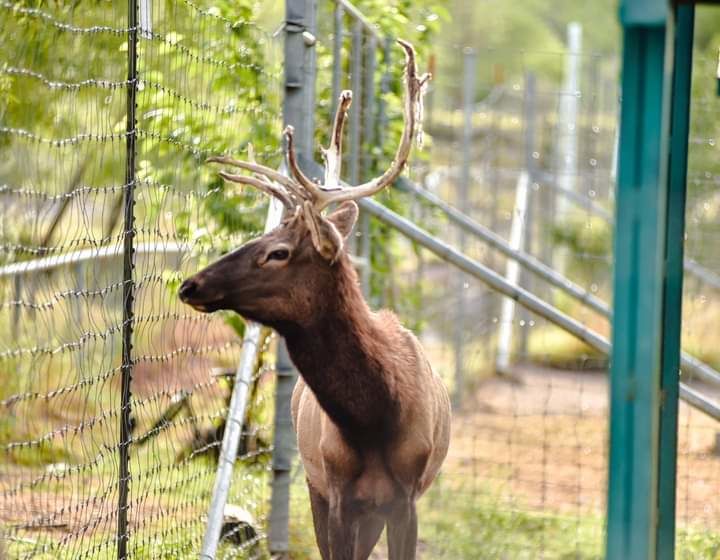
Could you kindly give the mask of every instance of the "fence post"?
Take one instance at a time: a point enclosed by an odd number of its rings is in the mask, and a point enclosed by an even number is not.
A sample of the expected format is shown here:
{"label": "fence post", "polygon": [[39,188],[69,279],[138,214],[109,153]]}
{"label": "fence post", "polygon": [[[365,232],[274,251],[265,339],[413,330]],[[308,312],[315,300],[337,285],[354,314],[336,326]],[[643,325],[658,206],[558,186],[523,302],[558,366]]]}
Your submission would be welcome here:
{"label": "fence post", "polygon": [[123,307],[121,369],[121,392],[118,493],[117,534],[117,556],[119,560],[127,559],[128,529],[128,503],[130,478],[129,467],[129,451],[132,436],[131,431],[131,381],[133,365],[132,354],[132,345],[134,314],[134,201],[135,179],[136,139],[137,51],[138,35],[137,25],[138,17],[137,0],[128,0],[128,68],[126,134],[126,158],[124,203],[123,248]]}
{"label": "fence post", "polygon": [[[369,35],[365,47],[366,55],[365,59],[366,63],[363,70],[364,76],[364,88],[363,111],[364,121],[363,125],[364,133],[363,142],[365,146],[364,156],[361,163],[362,175],[362,180],[367,180],[372,169],[373,158],[372,153],[376,135],[375,124],[375,94],[374,79],[376,67],[376,58],[377,40],[373,35]],[[364,263],[361,269],[361,283],[363,292],[366,298],[369,298],[371,291],[370,287],[372,270],[371,261],[370,218],[364,211],[360,216],[361,247],[360,256],[364,258]]]}
{"label": "fence post", "polygon": [[342,81],[342,50],[344,30],[343,20],[344,18],[344,8],[340,2],[336,2],[334,12],[334,30],[333,53],[332,91],[332,116],[336,112],[338,100],[340,94]]}
{"label": "fence post", "polygon": [[290,496],[291,470],[296,444],[292,423],[290,407],[291,396],[297,379],[297,374],[289,357],[284,339],[279,339],[276,360],[276,369],[277,381],[275,403],[273,454],[272,462],[273,476],[268,536],[269,540],[269,548],[272,554],[286,555],[289,551],[289,524],[290,514],[289,510]]}
{"label": "fence post", "polygon": [[692,6],[677,6],[680,17],[676,29],[672,9],[665,1],[623,0],[620,11],[623,35],[622,91],[615,233],[614,293],[610,401],[610,432],[606,558],[661,559],[674,558],[674,519],[677,412],[682,286],[682,258],[689,95],[692,41]]}
{"label": "fence post", "polygon": [[565,61],[564,79],[559,101],[557,159],[559,170],[558,183],[561,188],[557,196],[557,213],[561,220],[566,218],[570,204],[563,192],[576,192],[578,164],[578,124],[579,102],[577,94],[580,88],[580,57],[582,53],[582,26],[578,23],[574,22],[567,25],[567,51]]}
{"label": "fence post", "polygon": [[[316,0],[286,0],[285,51],[285,95],[283,109],[284,125],[292,125],[295,129],[297,151],[300,163],[313,161],[316,59],[315,41],[317,9]],[[275,404],[276,409],[272,468],[273,472],[271,504],[268,525],[268,536],[270,553],[285,556],[289,551],[289,511],[291,468],[295,445],[295,438],[290,419],[290,402],[297,375],[289,359],[284,341],[279,341],[276,362],[277,380]],[[335,38],[341,44],[342,36]]]}
{"label": "fence post", "polygon": [[[525,168],[528,175],[529,187],[527,197],[527,210],[525,216],[523,248],[529,254],[533,254],[533,230],[535,229],[538,193],[534,189],[536,178],[535,169],[536,165],[534,156],[535,148],[536,116],[536,79],[533,73],[529,72],[524,75],[525,82],[524,93],[524,107],[525,139]],[[527,359],[529,338],[529,325],[531,316],[526,309],[521,308],[520,312],[518,354],[523,360]],[[519,277],[520,286],[532,291],[534,285],[534,277],[524,268]],[[541,242],[546,241],[545,236],[537,236]]]}
{"label": "fence post", "polygon": [[672,97],[670,121],[671,152],[667,155],[668,169],[668,201],[666,211],[667,221],[665,255],[667,277],[665,281],[663,308],[663,325],[666,344],[662,344],[661,386],[664,397],[660,416],[659,464],[658,531],[656,548],[659,560],[670,560],[674,558],[675,544],[677,432],[680,366],[682,362],[681,341],[683,278],[683,250],[685,227],[685,208],[687,181],[687,170],[692,61],[695,9],[693,4],[680,4],[675,7],[676,11]]}
{"label": "fence post", "polygon": [[[474,104],[475,96],[475,80],[476,54],[470,47],[463,50],[463,116],[464,122],[462,134],[462,158],[457,206],[468,213],[468,198],[471,180],[473,125]],[[453,401],[456,406],[461,404],[464,373],[464,347],[466,303],[465,290],[466,276],[462,271],[456,271],[455,290],[456,301],[454,328],[454,356],[455,368]],[[466,235],[464,230],[460,228],[458,242],[459,250],[464,253],[466,242]]]}

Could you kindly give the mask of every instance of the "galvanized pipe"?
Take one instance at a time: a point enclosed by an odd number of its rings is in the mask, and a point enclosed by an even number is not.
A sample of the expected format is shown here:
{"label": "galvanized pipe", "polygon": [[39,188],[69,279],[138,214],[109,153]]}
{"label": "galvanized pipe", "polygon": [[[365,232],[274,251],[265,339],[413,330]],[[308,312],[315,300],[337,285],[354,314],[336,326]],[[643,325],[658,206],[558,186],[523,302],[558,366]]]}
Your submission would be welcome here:
{"label": "galvanized pipe", "polygon": [[[250,387],[258,356],[261,334],[261,326],[255,323],[248,323],[243,342],[240,361],[236,371],[234,387],[229,408],[219,457],[217,470],[200,558],[204,560],[214,560],[217,551],[224,519],[224,511],[231,483],[233,468],[236,460]],[[272,198],[268,211],[265,227],[266,232],[275,228],[281,221],[283,208],[278,200]]]}

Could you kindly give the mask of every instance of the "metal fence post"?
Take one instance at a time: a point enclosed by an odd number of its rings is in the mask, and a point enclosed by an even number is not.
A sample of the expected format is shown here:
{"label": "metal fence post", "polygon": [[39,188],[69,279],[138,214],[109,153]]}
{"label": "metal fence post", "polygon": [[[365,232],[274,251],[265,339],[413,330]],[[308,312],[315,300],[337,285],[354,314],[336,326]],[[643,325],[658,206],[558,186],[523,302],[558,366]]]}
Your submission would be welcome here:
{"label": "metal fence post", "polygon": [[671,146],[667,156],[668,168],[668,201],[666,211],[666,241],[665,245],[666,277],[664,289],[663,314],[664,337],[666,344],[662,345],[661,379],[663,397],[660,418],[659,464],[658,529],[656,548],[658,560],[670,560],[674,558],[675,542],[677,434],[679,387],[679,373],[682,357],[680,353],[681,343],[683,276],[683,248],[685,228],[685,208],[687,181],[687,169],[693,42],[695,9],[693,4],[677,4],[676,11],[674,54],[674,63],[670,125]]}
{"label": "metal fence post", "polygon": [[289,524],[290,514],[289,510],[292,461],[295,453],[296,441],[291,418],[290,403],[292,394],[297,378],[297,374],[289,357],[284,340],[280,339],[278,345],[276,363],[277,384],[275,402],[273,457],[272,461],[273,477],[269,525],[269,549],[274,554],[285,554],[289,552]]}
{"label": "metal fence post", "polygon": [[[673,158],[687,152],[687,135],[670,134],[670,127],[686,121],[688,99],[675,99],[675,107],[671,106],[673,72],[677,72],[675,85],[689,86],[689,67],[673,66],[673,49],[667,47],[673,36],[673,16],[670,6],[662,0],[623,0],[620,11],[623,27],[622,106],[621,111],[615,235],[614,295],[610,401],[610,465],[608,485],[607,558],[631,558],[639,560],[674,557],[673,544],[663,533],[671,529],[672,521],[660,522],[660,506],[670,509],[675,499],[674,484],[661,484],[675,477],[674,439],[667,432],[677,430],[674,403],[666,406],[678,383],[680,304],[681,298],[683,205],[672,206],[668,203],[684,198],[684,161],[679,162]],[[692,32],[686,30],[684,47],[692,47]],[[679,121],[674,121],[682,102],[684,113]],[[659,550],[658,543],[664,543],[669,549]]]}
{"label": "metal fence post", "polygon": [[[375,122],[375,93],[374,80],[376,68],[376,58],[377,40],[373,35],[369,35],[365,45],[365,65],[363,69],[364,81],[363,115],[364,119],[363,133],[364,154],[361,161],[362,179],[367,180],[372,169],[373,159],[372,152],[376,137]],[[361,213],[360,217],[361,247],[360,256],[364,258],[364,263],[361,270],[361,283],[363,292],[366,298],[369,298],[371,291],[370,287],[372,270],[371,261],[370,217],[365,213]]]}
{"label": "metal fence post", "polygon": [[342,81],[342,48],[344,37],[344,27],[343,23],[344,15],[344,10],[342,4],[336,2],[334,12],[334,29],[333,52],[332,92],[332,115],[336,112],[338,100],[340,94]]}
{"label": "metal fence post", "polygon": [[[463,112],[464,124],[462,134],[462,158],[458,196],[458,207],[467,210],[471,177],[472,155],[473,121],[475,93],[475,80],[476,54],[471,48],[466,48],[463,52]],[[455,405],[461,404],[464,374],[464,348],[466,301],[465,292],[466,276],[462,271],[456,271],[455,292],[456,300],[454,328],[454,357],[455,364],[453,400]],[[458,245],[461,252],[465,252],[466,238],[465,230],[459,229]]]}
{"label": "metal fence post", "polygon": [[[284,124],[294,126],[297,140],[297,151],[300,162],[307,164],[313,160],[316,59],[315,45],[317,8],[316,0],[286,0],[285,53],[285,95],[283,109]],[[289,551],[289,511],[291,466],[295,447],[295,436],[290,419],[290,402],[297,375],[291,363],[283,341],[279,342],[276,362],[277,380],[275,404],[275,419],[272,492],[268,528],[269,549],[271,553],[285,556]],[[343,37],[337,37],[339,43]]]}
{"label": "metal fence post", "polygon": [[131,439],[131,380],[133,367],[132,350],[132,343],[134,320],[134,209],[136,142],[137,49],[138,37],[137,27],[138,13],[137,0],[128,0],[128,66],[126,140],[126,157],[124,203],[123,248],[123,302],[121,372],[121,392],[118,489],[117,538],[117,556],[119,560],[127,559],[128,531],[128,504],[130,479],[129,464],[129,455]]}
{"label": "metal fence post", "polygon": [[[525,216],[523,248],[529,254],[533,254],[533,241],[536,237],[533,233],[536,218],[538,193],[534,189],[536,179],[534,154],[535,148],[536,118],[536,79],[533,73],[529,72],[524,75],[525,82],[523,120],[524,118],[525,164],[529,182],[527,209]],[[531,316],[526,309],[521,308],[520,313],[518,345],[518,356],[524,360],[528,357],[529,327]],[[534,286],[533,277],[527,270],[523,269],[520,274],[519,285],[532,291]]]}

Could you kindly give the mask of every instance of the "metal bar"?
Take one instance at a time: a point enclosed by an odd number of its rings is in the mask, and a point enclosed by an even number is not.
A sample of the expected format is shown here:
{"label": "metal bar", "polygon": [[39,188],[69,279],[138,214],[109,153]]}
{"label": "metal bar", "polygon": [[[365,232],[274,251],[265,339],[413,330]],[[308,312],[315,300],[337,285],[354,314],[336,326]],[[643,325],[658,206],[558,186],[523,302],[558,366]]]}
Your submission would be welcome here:
{"label": "metal bar", "polygon": [[[363,70],[364,77],[363,130],[363,155],[361,156],[362,180],[367,180],[373,169],[373,148],[376,136],[375,87],[374,80],[375,79],[377,39],[372,35],[367,38],[365,46],[365,64]],[[369,299],[371,292],[371,276],[372,272],[371,261],[371,249],[370,222],[368,216],[361,212],[359,225],[361,246],[360,254],[369,264],[361,269],[361,284],[364,296]]]}
{"label": "metal bar", "polygon": [[383,38],[377,28],[370,22],[365,17],[359,9],[347,0],[336,0],[337,4],[341,5],[355,21],[359,22],[361,26],[378,40],[382,40]]}
{"label": "metal bar", "polygon": [[[492,289],[512,299],[530,311],[554,324],[601,353],[608,354],[610,350],[610,344],[608,340],[576,320],[568,316],[527,290],[511,284],[490,268],[464,255],[456,249],[446,244],[405,218],[391,211],[381,204],[371,199],[362,199],[359,206],[384,223],[431,252],[443,260],[459,268],[487,285]],[[684,384],[680,382],[680,397],[687,402],[720,422],[720,405]]]}
{"label": "metal bar", "polygon": [[123,260],[123,303],[121,369],[121,392],[118,491],[117,536],[117,556],[119,560],[127,559],[128,529],[128,503],[130,478],[129,465],[129,450],[132,438],[131,429],[131,380],[133,368],[132,349],[134,314],[134,239],[135,235],[134,210],[136,139],[137,54],[138,32],[137,28],[138,14],[137,0],[128,0],[128,72],[126,138],[126,157],[124,203]]}
{"label": "metal bar", "polygon": [[[102,259],[119,257],[124,255],[124,248],[116,245],[93,248],[89,248],[32,260],[13,263],[0,267],[0,278],[26,275],[46,271],[72,264]],[[189,253],[192,249],[192,245],[183,243],[170,242],[166,243],[144,243],[134,246],[134,255],[163,253],[172,254],[178,254]]]}
{"label": "metal bar", "polygon": [[[558,120],[557,164],[559,173],[558,184],[563,191],[576,192],[578,165],[578,128],[579,100],[577,93],[580,88],[580,66],[582,55],[582,26],[576,22],[572,22],[567,25],[567,51],[565,57],[564,80],[559,102]],[[567,200],[561,197],[556,202],[557,212],[561,219],[567,219]]]}
{"label": "metal bar", "polygon": [[[463,79],[462,83],[463,119],[462,137],[460,138],[462,163],[458,187],[458,207],[467,208],[469,203],[469,192],[471,180],[473,128],[474,105],[476,84],[475,85],[476,54],[472,49],[466,48],[463,52]],[[466,276],[460,271],[455,271],[455,314],[453,344],[454,360],[454,382],[453,401],[456,406],[461,406],[462,392],[464,384],[464,351],[466,301],[464,285]],[[458,242],[460,251],[464,253],[466,242],[465,230],[460,228]]]}
{"label": "metal bar", "polygon": [[[536,123],[536,108],[537,100],[535,75],[531,72],[526,72],[524,76],[525,85],[523,99],[524,142],[525,160],[525,167],[527,171],[529,184],[534,184],[537,167],[534,155],[535,149]],[[544,235],[534,236],[536,215],[539,210],[538,199],[540,194],[530,187],[528,191],[527,210],[525,215],[524,232],[522,250],[529,254],[533,253],[533,241],[543,242],[548,237]],[[519,319],[518,354],[523,360],[528,354],[528,346],[530,335],[530,329],[522,327],[529,324],[530,318],[526,310],[520,308]],[[527,269],[522,269],[518,284],[532,291],[535,285],[534,278]],[[543,255],[546,251],[542,247],[539,252]]]}
{"label": "metal bar", "polygon": [[336,3],[334,11],[334,27],[333,50],[332,94],[332,115],[336,114],[337,104],[341,90],[342,74],[342,48],[344,36],[344,26],[343,22],[344,16],[344,10],[341,3]]}
{"label": "metal bar", "polygon": [[[500,373],[505,374],[509,373],[512,348],[512,338],[515,319],[515,302],[511,299],[504,299],[501,306],[500,321],[498,333],[496,365],[496,370]],[[510,234],[510,245],[516,250],[522,250],[525,233],[524,229],[526,220],[529,188],[529,177],[527,173],[521,173],[518,179],[516,187],[516,195]],[[520,271],[518,261],[510,259],[507,263],[505,279],[510,285],[518,285]]]}
{"label": "metal bar", "polygon": [[[607,540],[606,557],[649,560],[657,557],[659,495],[666,489],[659,489],[659,428],[662,403],[661,378],[662,358],[679,353],[678,341],[667,340],[664,325],[663,301],[665,286],[666,205],[668,201],[666,170],[666,148],[669,131],[668,97],[670,84],[666,55],[666,24],[625,25],[622,82],[623,100],[620,123],[620,148],[616,202],[613,335],[613,350],[610,373],[610,429]],[[625,0],[625,7],[639,2]]]}
{"label": "metal bar", "polygon": [[383,60],[384,70],[380,82],[380,91],[381,95],[378,110],[378,146],[384,146],[388,121],[386,95],[390,92],[392,79],[390,67],[392,56],[392,49],[393,41],[389,38],[385,38],[383,48]]}
{"label": "metal bar", "polygon": [[[354,98],[358,100],[358,105],[361,105],[362,95],[362,24],[360,20],[356,19],[353,24],[352,29],[352,41],[351,64],[350,70],[351,76],[351,88],[353,92]],[[350,144],[349,176],[351,184],[358,184],[360,180],[360,165],[361,133],[361,109],[357,107],[350,111]]]}
{"label": "metal bar", "polygon": [[292,423],[290,402],[298,375],[290,359],[284,340],[279,340],[278,344],[276,368],[277,382],[275,401],[274,433],[272,462],[273,476],[271,503],[271,514],[269,524],[269,548],[275,554],[281,554],[289,552],[289,536],[291,468],[295,452],[295,435]]}
{"label": "metal bar", "polygon": [[[285,40],[285,96],[283,108],[283,124],[295,127],[296,132],[308,140],[304,143],[296,145],[300,163],[312,161],[313,149],[315,104],[316,56],[315,43],[308,43],[302,39],[303,32],[316,36],[317,0],[285,0],[287,22]],[[296,375],[282,343],[278,347],[276,358],[278,377],[275,396],[276,420],[274,439],[272,491],[268,525],[268,540],[271,554],[285,556],[289,549],[290,465],[293,457],[295,445],[295,434],[288,419],[291,395]],[[337,40],[342,41],[342,33]],[[335,63],[340,61],[338,56]]]}
{"label": "metal bar", "polygon": [[261,334],[261,326],[254,323],[248,323],[242,348],[242,354],[236,374],[235,381],[224,432],[213,491],[200,558],[207,560],[214,560],[216,554],[224,519],[224,510],[231,483],[233,467],[237,457],[237,452],[241,436],[249,388],[257,360]]}
{"label": "metal bar", "polygon": [[670,148],[667,157],[668,173],[665,246],[665,277],[663,309],[663,322],[664,338],[662,346],[661,376],[662,404],[660,411],[659,432],[658,518],[658,526],[656,534],[657,560],[673,560],[675,555],[676,473],[679,382],[682,315],[683,277],[683,251],[685,227],[685,214],[692,63],[694,24],[694,5],[676,5],[676,20],[674,28],[674,48],[670,121]]}

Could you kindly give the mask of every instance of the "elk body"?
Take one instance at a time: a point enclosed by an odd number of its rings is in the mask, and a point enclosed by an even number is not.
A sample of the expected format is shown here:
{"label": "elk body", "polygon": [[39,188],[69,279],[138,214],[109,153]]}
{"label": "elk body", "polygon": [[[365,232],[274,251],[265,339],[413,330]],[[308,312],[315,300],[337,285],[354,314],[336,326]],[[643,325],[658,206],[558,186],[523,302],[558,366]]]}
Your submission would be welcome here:
{"label": "elk body", "polygon": [[[306,473],[318,547],[324,560],[360,560],[368,557],[387,524],[390,560],[415,559],[417,536],[416,499],[426,491],[435,478],[446,455],[449,443],[450,407],[446,389],[429,364],[416,337],[400,325],[396,317],[389,311],[372,312],[365,301],[345,246],[359,213],[354,200],[376,193],[393,182],[405,167],[418,124],[424,83],[430,76],[417,76],[413,47],[399,40],[406,53],[405,128],[392,166],[377,179],[356,187],[339,187],[342,131],[352,93],[343,91],[334,120],[330,146],[325,152],[326,174],[322,185],[306,177],[296,162],[291,127],[285,130],[290,178],[258,164],[219,157],[210,160],[242,168],[251,175],[220,174],[227,180],[254,186],[281,200],[287,212],[280,227],[248,243],[185,281],[180,288],[180,299],[202,312],[230,308],[248,319],[274,328],[286,341],[290,355],[301,375],[292,396],[292,412],[300,454]],[[325,216],[323,210],[333,203],[339,204],[335,211]]]}

